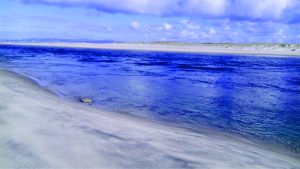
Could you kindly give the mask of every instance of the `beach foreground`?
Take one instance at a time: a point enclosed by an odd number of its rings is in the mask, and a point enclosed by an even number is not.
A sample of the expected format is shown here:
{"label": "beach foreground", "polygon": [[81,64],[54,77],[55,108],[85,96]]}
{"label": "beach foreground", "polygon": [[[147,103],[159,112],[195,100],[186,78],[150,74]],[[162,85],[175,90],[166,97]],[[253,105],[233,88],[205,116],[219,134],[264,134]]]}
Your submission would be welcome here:
{"label": "beach foreground", "polygon": [[101,111],[88,106],[63,100],[50,92],[40,87],[34,82],[14,73],[0,70],[0,145],[0,168],[250,168],[287,168],[287,169],[300,167],[299,159],[265,149],[245,140],[237,140],[211,132],[197,133],[187,130],[146,121],[129,116]]}
{"label": "beach foreground", "polygon": [[80,43],[58,42],[0,42],[0,45],[9,45],[32,46],[59,47],[80,48],[100,49],[121,50],[129,50],[152,51],[173,52],[196,53],[223,54],[228,54],[251,55],[266,55],[279,57],[294,56],[300,56],[300,45],[280,44],[191,44],[169,43],[106,43]]}

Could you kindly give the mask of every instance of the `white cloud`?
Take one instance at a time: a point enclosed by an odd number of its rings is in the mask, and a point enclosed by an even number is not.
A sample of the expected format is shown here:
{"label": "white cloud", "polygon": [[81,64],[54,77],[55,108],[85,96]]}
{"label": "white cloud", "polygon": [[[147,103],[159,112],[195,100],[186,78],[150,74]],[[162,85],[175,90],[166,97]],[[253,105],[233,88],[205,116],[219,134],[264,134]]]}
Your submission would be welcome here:
{"label": "white cloud", "polygon": [[140,27],[140,23],[135,21],[132,21],[130,24],[131,28],[134,29],[138,29]]}
{"label": "white cloud", "polygon": [[198,37],[199,36],[196,32],[187,30],[183,30],[180,32],[180,36],[183,38],[189,38],[194,39]]}
{"label": "white cloud", "polygon": [[180,20],[180,23],[184,25],[186,28],[187,29],[195,30],[200,28],[201,27],[197,24],[190,21],[191,20],[183,19],[185,20]]}
{"label": "white cloud", "polygon": [[229,31],[232,29],[230,25],[225,25],[223,28],[224,30]]}
{"label": "white cloud", "polygon": [[108,31],[112,31],[113,30],[111,26],[107,26],[106,29]]}
{"label": "white cloud", "polygon": [[93,8],[97,10],[112,13],[146,14],[161,16],[190,16],[206,18],[228,18],[232,20],[238,19],[247,20],[251,20],[255,19],[260,20],[290,20],[297,19],[298,12],[300,5],[299,0],[156,0],[155,2],[152,0],[20,0],[26,3],[41,3],[49,5],[70,6],[81,6],[89,8]]}
{"label": "white cloud", "polygon": [[216,34],[216,32],[214,28],[210,28],[208,31],[209,36],[210,35],[212,35]]}
{"label": "white cloud", "polygon": [[244,17],[248,17],[254,19],[272,19],[276,20],[281,18],[281,17],[285,11],[286,10],[294,4],[294,0],[238,0],[240,1],[236,1],[234,7],[236,7],[237,11],[239,16]]}
{"label": "white cloud", "polygon": [[224,4],[229,0],[213,0],[215,1],[207,0],[161,0],[157,1],[149,0],[22,0],[23,2],[28,3],[42,3],[51,5],[72,6],[85,6],[90,8],[94,8],[102,11],[111,12],[117,12],[132,13],[141,14],[164,15],[169,15],[178,14],[191,15],[202,14],[212,16],[221,14],[223,12]]}
{"label": "white cloud", "polygon": [[184,4],[183,2],[181,8],[181,12],[183,12],[186,14],[190,15],[211,16],[215,16],[215,17],[224,15],[226,11],[226,8],[229,4],[229,0],[186,0]]}
{"label": "white cloud", "polygon": [[173,25],[166,23],[163,24],[163,28],[165,31],[169,31],[173,29]]}
{"label": "white cloud", "polygon": [[23,2],[28,3],[41,3],[49,5],[70,6],[82,6],[96,9],[100,11],[116,13],[115,12],[123,13],[142,14],[161,15],[159,16],[165,15],[169,16],[172,15],[203,16],[201,15],[211,17],[221,16],[225,14],[226,7],[228,3],[228,0],[166,0],[161,0],[157,1],[149,0],[22,0]]}

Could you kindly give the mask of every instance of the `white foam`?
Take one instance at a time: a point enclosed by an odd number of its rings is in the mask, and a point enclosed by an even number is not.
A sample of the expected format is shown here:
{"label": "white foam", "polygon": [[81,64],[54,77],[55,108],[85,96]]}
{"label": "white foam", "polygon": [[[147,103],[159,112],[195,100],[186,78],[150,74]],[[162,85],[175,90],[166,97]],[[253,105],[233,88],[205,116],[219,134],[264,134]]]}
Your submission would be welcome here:
{"label": "white foam", "polygon": [[229,138],[211,134],[196,133],[182,129],[137,119],[132,117],[108,112],[103,112],[85,105],[70,102],[60,99],[39,87],[30,81],[19,77],[11,73],[0,71],[0,168],[247,168],[251,169],[260,168],[300,168],[300,160],[260,148],[250,143],[237,141]]}

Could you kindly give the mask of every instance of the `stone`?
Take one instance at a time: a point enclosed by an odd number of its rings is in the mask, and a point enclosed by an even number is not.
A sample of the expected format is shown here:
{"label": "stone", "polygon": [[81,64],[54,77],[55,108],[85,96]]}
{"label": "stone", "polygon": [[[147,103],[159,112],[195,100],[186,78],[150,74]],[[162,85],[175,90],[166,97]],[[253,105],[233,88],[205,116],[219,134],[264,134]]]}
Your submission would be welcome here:
{"label": "stone", "polygon": [[90,104],[94,101],[93,100],[89,98],[82,98],[81,97],[80,102]]}

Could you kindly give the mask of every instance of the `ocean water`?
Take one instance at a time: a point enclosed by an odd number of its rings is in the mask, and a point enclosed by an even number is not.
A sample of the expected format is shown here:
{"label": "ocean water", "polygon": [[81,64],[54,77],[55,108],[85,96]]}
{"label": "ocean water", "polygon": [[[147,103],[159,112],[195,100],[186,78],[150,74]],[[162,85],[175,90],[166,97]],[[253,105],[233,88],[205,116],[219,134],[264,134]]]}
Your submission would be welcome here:
{"label": "ocean water", "polygon": [[52,48],[42,47],[22,47],[1,45],[0,50],[0,68],[9,69],[30,77],[37,81],[43,86],[68,99],[77,101],[83,97],[93,98],[94,102],[92,106],[111,111],[122,113],[127,113],[155,120],[172,123],[176,125],[191,128],[195,130],[206,127],[252,139],[279,147],[300,154],[300,58],[284,57],[267,57],[196,54],[171,53],[161,52],[129,51],[82,49]]}

